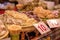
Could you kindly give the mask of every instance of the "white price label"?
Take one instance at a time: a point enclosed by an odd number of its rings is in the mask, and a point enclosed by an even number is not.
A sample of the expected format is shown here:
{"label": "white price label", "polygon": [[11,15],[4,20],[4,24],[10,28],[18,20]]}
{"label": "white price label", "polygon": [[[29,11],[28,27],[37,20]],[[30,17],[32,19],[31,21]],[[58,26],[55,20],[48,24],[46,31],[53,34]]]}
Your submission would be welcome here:
{"label": "white price label", "polygon": [[51,20],[47,20],[47,22],[50,28],[60,27],[60,19],[49,19]]}
{"label": "white price label", "polygon": [[47,25],[43,22],[38,22],[40,23],[34,24],[34,27],[42,34],[46,34],[44,33],[50,32],[50,30]]}

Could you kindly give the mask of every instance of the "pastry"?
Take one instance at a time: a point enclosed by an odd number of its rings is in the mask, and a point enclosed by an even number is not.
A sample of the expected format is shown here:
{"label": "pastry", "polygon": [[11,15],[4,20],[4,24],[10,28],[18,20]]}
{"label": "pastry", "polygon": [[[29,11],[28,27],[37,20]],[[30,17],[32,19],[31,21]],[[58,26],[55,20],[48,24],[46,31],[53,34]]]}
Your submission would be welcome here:
{"label": "pastry", "polygon": [[56,18],[56,17],[52,12],[51,10],[47,10],[42,8],[43,7],[36,7],[33,12],[35,14],[40,18],[49,18],[47,19],[52,18]]}
{"label": "pastry", "polygon": [[5,21],[9,24],[17,24],[22,26],[23,27],[27,27],[31,26],[35,23],[37,23],[37,21],[33,18],[29,18],[26,14],[17,12],[18,11],[14,11],[10,10],[11,11],[7,10],[9,11],[5,11],[5,14],[3,14],[7,16],[7,21]]}

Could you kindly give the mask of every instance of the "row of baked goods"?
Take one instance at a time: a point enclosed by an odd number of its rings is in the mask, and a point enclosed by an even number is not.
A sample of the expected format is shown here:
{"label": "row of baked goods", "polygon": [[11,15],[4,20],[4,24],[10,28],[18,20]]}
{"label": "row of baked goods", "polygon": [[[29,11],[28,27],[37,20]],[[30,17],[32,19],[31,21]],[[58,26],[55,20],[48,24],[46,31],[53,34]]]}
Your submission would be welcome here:
{"label": "row of baked goods", "polygon": [[41,3],[40,0],[34,0],[31,2],[26,3],[28,4],[17,4],[16,6],[19,11],[31,11],[36,7],[41,6],[46,9],[47,8],[47,4],[42,1]]}
{"label": "row of baked goods", "polygon": [[18,24],[22,26],[31,26],[35,23],[37,23],[37,21],[33,18],[29,18],[26,14],[17,12],[17,11],[8,10],[4,12],[6,13],[2,16],[4,16],[4,22],[8,24]]}
{"label": "row of baked goods", "polygon": [[[2,15],[1,16],[0,19],[2,19],[5,24],[17,24],[17,25],[21,25],[22,27],[30,27],[30,26],[33,26],[33,24],[37,23],[38,21],[37,20],[39,20],[40,21],[41,19],[52,19],[52,18],[58,18],[59,17],[58,12],[56,16],[51,10],[45,9],[43,7],[40,6],[40,7],[35,7],[34,10],[29,12],[29,11],[27,12],[26,10],[25,12],[17,12],[17,11],[13,11],[13,10],[6,10],[5,13]],[[38,19],[36,20],[36,19]]]}
{"label": "row of baked goods", "polygon": [[[46,20],[47,19],[58,18],[59,16],[59,12],[55,12],[54,10],[48,10],[47,5],[48,4],[43,1],[40,2],[39,0],[34,0],[36,1],[29,2],[26,4],[17,4],[16,6],[19,12],[27,12],[32,11],[33,15],[32,13],[33,16],[30,17],[33,17],[34,16],[35,20],[37,15],[38,20],[41,19]],[[26,14],[30,16],[30,13],[24,13]],[[56,7],[55,6],[55,8],[56,8]],[[53,7],[53,9],[54,9],[54,8]],[[36,15],[36,16],[35,17],[35,15]]]}

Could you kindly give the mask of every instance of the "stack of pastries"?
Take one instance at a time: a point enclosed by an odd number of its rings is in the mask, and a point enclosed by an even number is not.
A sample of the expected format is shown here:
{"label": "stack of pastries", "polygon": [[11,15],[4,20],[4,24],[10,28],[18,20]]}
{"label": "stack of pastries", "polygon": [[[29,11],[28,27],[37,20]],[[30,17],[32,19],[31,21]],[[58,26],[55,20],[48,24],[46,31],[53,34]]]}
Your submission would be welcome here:
{"label": "stack of pastries", "polygon": [[37,21],[33,18],[29,18],[26,14],[17,12],[17,11],[16,11],[9,10],[5,11],[4,17],[5,15],[4,19],[4,23],[9,24],[17,24],[22,26],[25,27],[31,26],[35,23],[37,23]]}
{"label": "stack of pastries", "polygon": [[35,14],[40,18],[44,19],[45,18],[49,19],[53,18],[57,18],[56,15],[53,14],[51,10],[44,9],[41,7],[36,7],[33,11],[34,15]]}

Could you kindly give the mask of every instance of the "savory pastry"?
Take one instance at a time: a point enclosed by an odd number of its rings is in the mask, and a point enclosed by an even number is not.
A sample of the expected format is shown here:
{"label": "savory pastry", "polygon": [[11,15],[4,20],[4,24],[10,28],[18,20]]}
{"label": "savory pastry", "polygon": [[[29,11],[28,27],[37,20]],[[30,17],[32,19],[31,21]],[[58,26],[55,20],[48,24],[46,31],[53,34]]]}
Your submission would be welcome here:
{"label": "savory pastry", "polygon": [[44,9],[41,7],[36,7],[33,11],[34,15],[35,14],[40,18],[45,18],[43,14],[44,13]]}
{"label": "savory pastry", "polygon": [[[25,0],[23,1],[27,3],[17,4],[17,9],[19,9],[21,11],[33,11],[34,8],[40,6],[41,6],[46,9],[47,6],[45,5],[47,4],[41,1],[40,3],[40,0],[31,0],[33,1],[29,0],[26,2]],[[32,2],[27,2],[30,1]]]}
{"label": "savory pastry", "polygon": [[47,15],[46,18],[55,18],[55,16],[51,14],[49,15]]}
{"label": "savory pastry", "polygon": [[6,21],[9,25],[11,21],[11,24],[17,24],[22,26],[23,27],[27,27],[31,26],[35,23],[37,23],[37,21],[33,18],[29,18],[26,14],[17,12],[18,11],[10,11],[12,10],[8,11],[10,10],[6,11],[4,15],[8,16],[7,17],[7,21]]}
{"label": "savory pastry", "polygon": [[28,19],[27,15],[26,15],[22,13],[20,13],[16,11],[8,11],[4,12],[8,15],[9,15],[17,19],[21,19],[26,20]]}
{"label": "savory pastry", "polygon": [[34,26],[32,25],[38,22],[32,18],[30,19],[29,19],[25,22],[20,24],[24,27],[27,27]]}
{"label": "savory pastry", "polygon": [[49,18],[47,19],[52,18],[56,18],[56,17],[52,12],[52,11],[44,9],[41,7],[36,7],[33,12],[35,14],[40,18]]}
{"label": "savory pastry", "polygon": [[2,27],[0,27],[0,37],[4,35],[6,33],[6,29]]}
{"label": "savory pastry", "polygon": [[9,35],[7,34],[9,33],[7,29],[1,20],[0,21],[0,39],[4,38]]}

